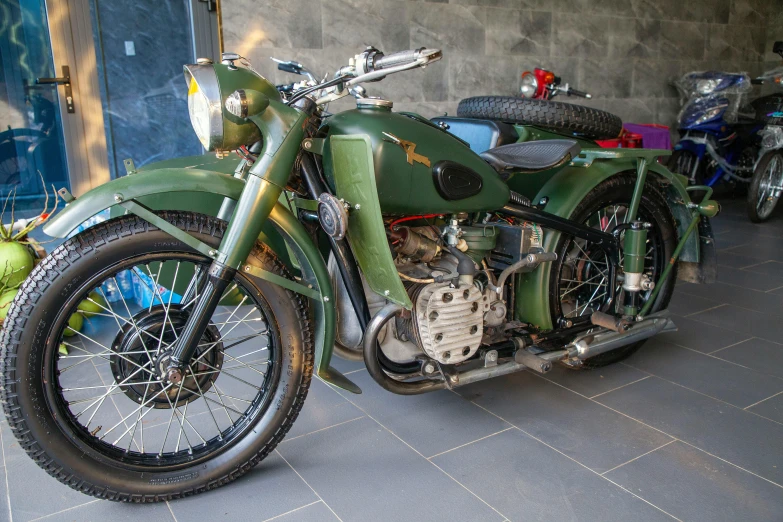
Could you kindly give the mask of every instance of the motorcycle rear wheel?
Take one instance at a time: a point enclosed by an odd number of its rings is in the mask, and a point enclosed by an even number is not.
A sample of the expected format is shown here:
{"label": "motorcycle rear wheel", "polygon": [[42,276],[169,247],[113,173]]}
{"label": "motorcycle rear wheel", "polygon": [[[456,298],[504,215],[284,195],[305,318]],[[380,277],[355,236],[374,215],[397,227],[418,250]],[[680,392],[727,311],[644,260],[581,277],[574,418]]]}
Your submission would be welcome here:
{"label": "motorcycle rear wheel", "polygon": [[776,207],[781,196],[779,187],[783,184],[783,152],[776,150],[766,153],[758,163],[753,175],[748,191],[746,208],[750,220],[755,223],[760,223],[768,220]]}
{"label": "motorcycle rear wheel", "polygon": [[[616,289],[618,298],[616,303],[607,306],[598,298],[607,288],[602,274],[608,260],[602,250],[594,251],[587,242],[563,234],[556,247],[558,258],[551,268],[550,283],[550,307],[553,324],[557,325],[568,319],[573,320],[597,310],[614,314],[622,299],[619,284]],[[626,173],[609,178],[593,189],[579,204],[572,214],[571,219],[608,232],[624,221],[624,213],[630,204],[635,184],[635,173]],[[677,237],[674,220],[665,198],[649,181],[644,190],[638,212],[638,219],[651,223],[652,227],[648,232],[645,272],[654,280],[660,275],[676,247]],[[589,369],[603,367],[627,358],[642,346],[645,340],[583,360],[581,366],[566,365],[574,369]],[[677,276],[675,265],[652,307],[652,313],[666,308],[673,293]],[[649,290],[640,296],[642,304],[651,295]],[[578,296],[580,292],[587,297],[580,300]]]}
{"label": "motorcycle rear wheel", "polygon": [[[0,339],[0,399],[14,435],[31,458],[52,476],[83,493],[114,501],[153,502],[191,495],[227,484],[247,472],[273,450],[293,424],[307,395],[313,369],[313,344],[305,302],[301,297],[275,285],[238,272],[216,311],[186,375],[178,387],[164,379],[165,355],[188,316],[194,290],[212,260],[137,217],[127,216],[95,226],[66,241],[36,267],[11,305]],[[218,246],[226,224],[211,217],[191,213],[162,213],[163,218],[211,246]],[[110,295],[123,275],[132,271],[153,296],[149,304]],[[258,243],[249,261],[280,276],[291,277],[270,249]],[[68,321],[87,298],[95,304],[80,330]],[[177,285],[179,273],[189,278]],[[189,281],[181,293],[173,292]]]}

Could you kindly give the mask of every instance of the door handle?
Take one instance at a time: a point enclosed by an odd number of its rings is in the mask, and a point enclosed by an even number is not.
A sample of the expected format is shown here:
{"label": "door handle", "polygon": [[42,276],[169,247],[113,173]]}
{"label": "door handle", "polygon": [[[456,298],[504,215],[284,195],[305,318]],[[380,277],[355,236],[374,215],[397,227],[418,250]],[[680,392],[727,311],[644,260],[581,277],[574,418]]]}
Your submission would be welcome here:
{"label": "door handle", "polygon": [[75,112],[73,96],[72,92],[69,66],[63,64],[62,69],[62,77],[40,78],[36,78],[36,84],[42,85],[47,84],[63,84],[65,91],[66,108],[68,113],[73,113]]}

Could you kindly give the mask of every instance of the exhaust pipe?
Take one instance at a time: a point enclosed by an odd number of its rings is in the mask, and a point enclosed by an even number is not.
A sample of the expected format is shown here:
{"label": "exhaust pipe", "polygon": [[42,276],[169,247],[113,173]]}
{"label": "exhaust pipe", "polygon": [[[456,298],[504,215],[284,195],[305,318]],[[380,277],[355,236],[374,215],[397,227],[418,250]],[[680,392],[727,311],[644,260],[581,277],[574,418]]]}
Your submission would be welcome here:
{"label": "exhaust pipe", "polygon": [[370,322],[364,334],[363,351],[364,359],[368,372],[375,381],[385,389],[393,393],[403,395],[413,395],[445,389],[449,389],[480,381],[529,369],[542,373],[548,372],[551,368],[551,362],[575,358],[586,359],[651,337],[663,331],[673,331],[677,329],[665,310],[648,316],[644,320],[634,323],[625,331],[603,331],[599,333],[582,335],[562,350],[535,354],[527,351],[520,339],[510,339],[517,347],[514,358],[506,362],[476,368],[462,372],[453,372],[444,371],[440,379],[427,378],[406,382],[400,379],[406,377],[388,374],[382,367],[378,358],[379,345],[377,341],[380,331],[389,320],[402,311],[402,307],[393,303],[389,303],[377,313]]}
{"label": "exhaust pipe", "polygon": [[583,360],[640,341],[647,339],[664,331],[676,331],[677,327],[668,316],[668,311],[664,310],[655,314],[651,314],[641,321],[630,324],[627,331],[608,331],[595,334],[586,334],[573,341],[566,349],[570,358],[577,358]]}

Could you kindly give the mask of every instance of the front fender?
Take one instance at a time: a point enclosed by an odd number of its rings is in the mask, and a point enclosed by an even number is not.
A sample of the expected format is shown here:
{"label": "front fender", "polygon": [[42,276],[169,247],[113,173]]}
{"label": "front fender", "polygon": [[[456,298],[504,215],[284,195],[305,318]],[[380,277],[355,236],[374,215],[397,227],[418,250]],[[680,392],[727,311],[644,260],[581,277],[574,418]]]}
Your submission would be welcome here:
{"label": "front fender", "polygon": [[[223,198],[238,199],[244,187],[242,180],[226,174],[205,170],[186,168],[162,168],[141,171],[115,180],[95,188],[70,203],[44,226],[44,231],[51,236],[64,238],[83,222],[97,213],[115,206],[122,201],[135,200],[156,210],[190,210],[215,215]],[[303,282],[311,285],[323,296],[334,296],[325,262],[304,227],[288,209],[278,202],[269,217],[272,227],[266,238],[260,238],[282,258],[288,259],[287,249],[292,252],[300,269]],[[356,385],[330,366],[335,336],[335,315],[334,300],[311,299],[310,303],[314,313],[315,325],[314,332],[316,351],[315,369],[318,376],[329,383],[355,393],[362,392]],[[194,199],[200,201],[211,201],[216,204],[205,207],[194,206]]]}
{"label": "front fender", "polygon": [[[532,200],[538,202],[546,197],[547,201],[545,211],[564,218],[570,218],[577,206],[593,188],[612,176],[627,172],[636,172],[636,160],[631,157],[617,159],[597,159],[585,162],[575,162],[554,174],[543,186]],[[545,330],[553,329],[550,311],[549,281],[552,263],[542,264],[537,270],[519,276],[519,289],[516,293],[516,308],[519,312],[519,320]],[[670,171],[654,160],[648,166],[648,183],[654,181],[661,185],[675,220],[679,237],[684,234],[690,222],[691,216],[686,206],[690,199],[683,183],[683,177]],[[698,235],[692,234],[687,241],[681,255],[681,261],[698,263],[700,249]],[[554,251],[562,233],[549,229],[545,235],[543,246],[546,251]]]}
{"label": "front fender", "polygon": [[[203,195],[222,196],[237,200],[242,191],[245,182],[229,175],[207,170],[184,168],[163,168],[142,171],[116,179],[92,189],[69,204],[44,226],[44,232],[50,236],[64,238],[86,220],[98,213],[111,207],[124,200],[132,200],[163,194],[177,193],[181,202],[174,202],[180,207],[189,197],[198,197]],[[182,208],[167,208],[154,208],[154,210],[182,210]]]}

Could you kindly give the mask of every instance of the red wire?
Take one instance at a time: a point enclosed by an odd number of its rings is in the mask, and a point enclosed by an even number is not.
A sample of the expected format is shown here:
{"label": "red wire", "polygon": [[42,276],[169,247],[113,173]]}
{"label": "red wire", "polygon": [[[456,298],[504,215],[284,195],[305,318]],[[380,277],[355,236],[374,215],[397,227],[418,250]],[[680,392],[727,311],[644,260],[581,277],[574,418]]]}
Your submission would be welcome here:
{"label": "red wire", "polygon": [[393,227],[399,223],[407,221],[422,219],[426,219],[436,217],[442,217],[444,214],[424,214],[426,215],[409,216],[401,218],[391,222],[389,226],[389,230],[393,231]]}

